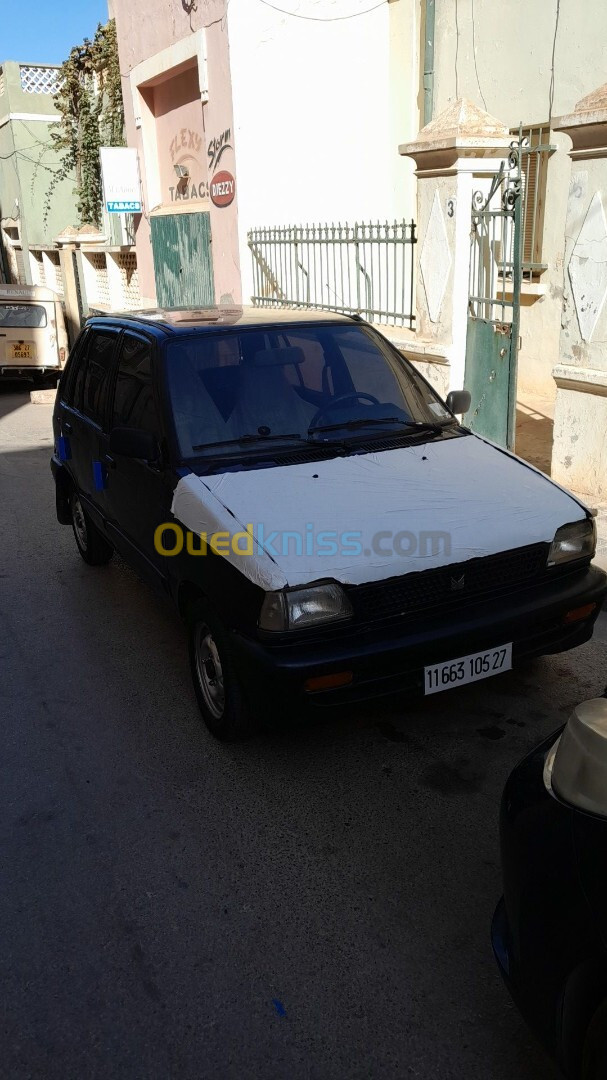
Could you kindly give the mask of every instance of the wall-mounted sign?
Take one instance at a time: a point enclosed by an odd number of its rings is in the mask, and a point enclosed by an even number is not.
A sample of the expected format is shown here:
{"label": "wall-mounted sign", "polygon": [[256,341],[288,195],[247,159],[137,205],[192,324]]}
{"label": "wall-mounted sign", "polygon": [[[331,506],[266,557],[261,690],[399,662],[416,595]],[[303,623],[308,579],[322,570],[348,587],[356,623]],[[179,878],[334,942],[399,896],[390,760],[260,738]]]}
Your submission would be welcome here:
{"label": "wall-mounted sign", "polygon": [[214,205],[218,207],[228,207],[232,202],[235,195],[235,180],[232,174],[225,170],[221,170],[214,175],[210,183],[210,196]]}
{"label": "wall-mounted sign", "polygon": [[221,158],[225,152],[232,149],[230,141],[231,135],[231,129],[226,129],[220,135],[215,137],[210,140],[207,151],[209,171],[216,169]]}
{"label": "wall-mounted sign", "polygon": [[142,209],[141,193],[137,152],[136,148],[122,147],[101,147],[100,154],[105,206],[108,213],[141,213]]}

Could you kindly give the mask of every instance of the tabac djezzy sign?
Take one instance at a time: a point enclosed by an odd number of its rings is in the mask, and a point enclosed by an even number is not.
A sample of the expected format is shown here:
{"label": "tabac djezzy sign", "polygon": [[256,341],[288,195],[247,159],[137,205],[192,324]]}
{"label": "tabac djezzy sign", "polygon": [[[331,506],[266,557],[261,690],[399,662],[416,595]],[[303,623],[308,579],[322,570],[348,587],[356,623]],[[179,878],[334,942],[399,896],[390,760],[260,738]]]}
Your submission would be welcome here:
{"label": "tabac djezzy sign", "polygon": [[[214,172],[209,185],[209,191],[211,200],[216,207],[221,208],[227,207],[233,202],[235,195],[235,178],[226,168]],[[218,136],[212,138],[208,145],[207,151],[209,172],[216,170],[226,151],[232,150],[231,139],[231,129],[226,129]]]}
{"label": "tabac djezzy sign", "polygon": [[141,191],[137,152],[136,148],[122,147],[101,147],[100,156],[105,206],[108,213],[142,213]]}

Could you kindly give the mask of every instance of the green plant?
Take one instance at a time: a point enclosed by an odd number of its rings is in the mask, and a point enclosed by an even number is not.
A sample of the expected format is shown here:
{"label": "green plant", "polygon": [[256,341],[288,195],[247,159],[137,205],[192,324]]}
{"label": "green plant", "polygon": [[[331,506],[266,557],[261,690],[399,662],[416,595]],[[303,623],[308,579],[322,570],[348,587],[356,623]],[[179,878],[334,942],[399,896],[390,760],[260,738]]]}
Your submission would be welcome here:
{"label": "green plant", "polygon": [[44,207],[44,220],[46,225],[55,187],[63,180],[74,177],[79,223],[99,226],[101,222],[102,186],[99,150],[101,146],[119,146],[124,144],[124,118],[115,25],[114,19],[103,25],[99,25],[93,40],[85,39],[83,43],[72,48],[69,57],[60,68],[59,79],[60,87],[53,101],[61,117],[57,131],[51,135],[55,148],[62,152],[60,166],[53,175],[46,195]]}

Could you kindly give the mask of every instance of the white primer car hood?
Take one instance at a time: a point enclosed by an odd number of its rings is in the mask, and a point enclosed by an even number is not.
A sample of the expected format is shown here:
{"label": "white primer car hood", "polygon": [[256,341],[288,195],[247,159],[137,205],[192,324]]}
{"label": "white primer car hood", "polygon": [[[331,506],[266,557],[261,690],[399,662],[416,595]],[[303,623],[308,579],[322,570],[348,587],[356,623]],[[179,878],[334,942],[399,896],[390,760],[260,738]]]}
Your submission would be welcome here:
{"label": "white primer car hood", "polygon": [[[189,474],[177,482],[171,512],[182,525],[196,534],[226,531],[232,535],[252,524],[255,537],[261,524],[265,538],[274,531],[299,533],[304,539],[311,532],[359,533],[363,554],[296,554],[294,542],[283,550],[281,539],[273,545],[276,554],[270,554],[254,542],[252,555],[238,555],[231,550],[224,556],[248,578],[268,591],[328,578],[354,585],[486,556],[539,542],[551,542],[559,525],[585,518],[585,507],[538,471],[475,435],[470,435],[409,447],[308,463],[222,473],[203,477]],[[443,543],[418,545],[413,555],[396,555],[389,540],[383,538],[380,545],[391,553],[374,554],[371,539],[379,532],[394,534],[404,531],[411,534],[435,532],[450,534],[450,552]]]}

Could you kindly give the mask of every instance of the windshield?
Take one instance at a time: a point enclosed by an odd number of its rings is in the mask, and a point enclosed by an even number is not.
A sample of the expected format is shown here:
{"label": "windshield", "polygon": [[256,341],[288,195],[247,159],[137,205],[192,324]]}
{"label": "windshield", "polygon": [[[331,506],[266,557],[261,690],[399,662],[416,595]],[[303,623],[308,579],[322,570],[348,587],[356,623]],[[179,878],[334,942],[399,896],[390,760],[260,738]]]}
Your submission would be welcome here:
{"label": "windshield", "polygon": [[316,326],[285,326],[193,335],[171,343],[168,348],[167,379],[179,446],[183,458],[214,453],[239,453],[239,446],[262,445],[264,439],[277,443],[340,438],[340,443],[423,424],[435,425],[452,417],[426,382],[390,346],[363,326],[336,325]]}
{"label": "windshield", "polygon": [[30,304],[16,304],[0,302],[0,326],[16,328],[39,328],[47,326],[46,310],[43,306]]}

